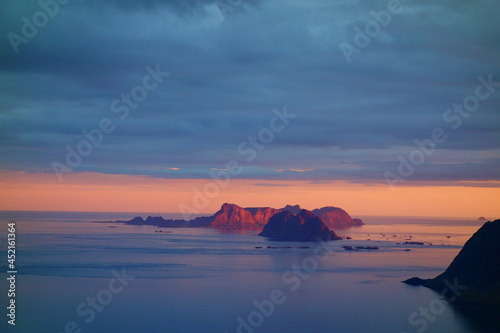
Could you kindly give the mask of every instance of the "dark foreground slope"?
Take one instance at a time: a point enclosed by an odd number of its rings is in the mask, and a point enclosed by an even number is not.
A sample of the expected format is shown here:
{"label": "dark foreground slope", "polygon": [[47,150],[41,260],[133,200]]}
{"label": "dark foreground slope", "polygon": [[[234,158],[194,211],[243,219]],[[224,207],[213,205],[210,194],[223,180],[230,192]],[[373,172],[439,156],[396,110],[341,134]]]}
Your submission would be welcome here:
{"label": "dark foreground slope", "polygon": [[[496,220],[492,222],[486,222],[466,243],[463,248],[443,274],[431,279],[412,278],[402,282],[412,285],[421,285],[440,292],[443,292],[444,296],[458,303],[479,303],[500,305],[500,220]],[[451,289],[450,284],[455,286],[458,291],[452,294],[445,292]]]}

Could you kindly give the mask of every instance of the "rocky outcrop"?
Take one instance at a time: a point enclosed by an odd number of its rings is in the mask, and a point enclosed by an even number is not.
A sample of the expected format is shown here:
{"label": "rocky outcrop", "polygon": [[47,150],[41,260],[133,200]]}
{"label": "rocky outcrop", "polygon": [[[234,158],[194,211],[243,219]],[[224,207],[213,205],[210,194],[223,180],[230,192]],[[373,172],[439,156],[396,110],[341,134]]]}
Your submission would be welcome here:
{"label": "rocky outcrop", "polygon": [[354,223],[354,226],[360,226],[364,225],[364,221],[363,223],[362,219],[356,218],[354,219],[352,219]]}
{"label": "rocky outcrop", "polygon": [[220,210],[214,214],[214,220],[210,225],[214,227],[233,228],[237,229],[240,228],[260,228],[267,224],[270,218],[274,215],[281,212],[283,210],[269,207],[259,207],[243,208],[234,204],[226,203],[222,205]]}
{"label": "rocky outcrop", "polygon": [[[348,213],[342,209],[337,207],[328,206],[321,208],[312,210],[313,214],[321,218],[324,223],[331,229],[351,227],[354,226],[360,226],[364,224],[361,219],[352,219]],[[282,211],[288,211],[294,214],[298,214],[301,210],[301,206],[297,205],[292,206],[288,205],[283,208],[279,209]]]}
{"label": "rocky outcrop", "polygon": [[[151,217],[153,216],[148,216],[144,222],[144,224],[148,225],[152,225],[160,227],[183,227],[187,226],[187,221],[183,220],[179,220],[165,219],[163,217],[159,216]],[[137,219],[139,218],[134,218]]]}
{"label": "rocky outcrop", "polygon": [[168,221],[167,220],[160,216],[155,217],[149,216],[148,216],[145,221],[145,224],[152,225],[159,225],[164,224]]}
{"label": "rocky outcrop", "polygon": [[208,227],[212,224],[214,220],[214,216],[203,216],[201,217],[197,217],[194,219],[188,221],[184,221],[186,222],[187,227]]}
{"label": "rocky outcrop", "polygon": [[134,224],[140,225],[145,224],[145,220],[141,217],[136,217],[131,220],[127,223]]}
{"label": "rocky outcrop", "polygon": [[266,225],[270,218],[274,215],[282,211],[283,210],[267,207],[259,207],[255,208],[245,208],[245,210],[249,211],[254,219],[254,223],[260,226],[262,226]]}
{"label": "rocky outcrop", "polygon": [[150,225],[160,227],[196,227],[204,227],[209,226],[212,221],[213,221],[213,217],[209,217],[208,221],[206,217],[201,217],[190,221],[182,220],[165,219],[160,216],[148,216],[145,220],[141,217],[135,217],[130,220],[118,220],[114,223],[121,223],[135,225]]}
{"label": "rocky outcrop", "polygon": [[284,211],[274,215],[268,222],[259,236],[268,237],[274,240],[287,241],[316,241],[321,240],[326,241],[343,239],[338,236],[323,223],[320,218],[316,216],[310,211],[303,209],[298,214],[294,214],[288,211]]}
{"label": "rocky outcrop", "polygon": [[[289,212],[293,214],[298,214],[301,210],[300,205],[287,205],[280,209],[268,207],[258,207],[244,208],[234,204],[224,203],[221,207],[214,215],[210,216],[198,217],[189,221],[185,220],[177,220],[165,219],[160,216],[154,217],[148,216],[145,221],[140,217],[136,217],[129,221],[117,221],[115,222],[139,225],[151,225],[163,227],[212,227],[232,229],[259,229],[266,225],[271,217],[281,212]],[[359,225],[363,224],[361,220],[353,219],[342,209],[335,207],[325,207],[311,211],[317,216],[331,229],[341,228]]]}
{"label": "rocky outcrop", "polygon": [[279,209],[282,211],[288,211],[294,214],[298,214],[301,210],[301,209],[300,205],[296,204],[298,205],[287,205],[283,208]]}
{"label": "rocky outcrop", "polygon": [[[292,206],[288,205],[280,209],[266,207],[244,208],[231,204],[222,204],[221,209],[215,215],[215,219],[211,226],[236,228],[245,227],[260,227],[266,225],[270,218],[274,215],[278,213],[287,211],[293,214],[298,214],[302,210],[299,205]],[[313,210],[312,213],[320,218],[330,229],[351,227],[352,226],[363,225],[362,221],[358,219],[354,220],[349,216],[349,214],[340,208],[334,207],[324,207],[322,208]],[[245,212],[246,210],[250,215]]]}
{"label": "rocky outcrop", "polygon": [[363,225],[364,223],[359,219],[353,220],[347,212],[340,208],[336,207],[330,206],[312,210],[313,214],[321,218],[324,223],[330,228],[344,228],[354,226]]}
{"label": "rocky outcrop", "polygon": [[370,246],[365,247],[363,246],[355,246],[357,247],[349,246],[343,246],[344,250],[348,251],[352,251],[369,250],[379,250],[379,247],[373,246],[374,247]]}
{"label": "rocky outcrop", "polygon": [[218,212],[215,213],[213,223],[212,221],[211,226],[218,227],[226,227],[237,228],[250,227],[255,225],[255,221],[251,213],[247,210],[239,206],[232,204],[225,203]]}
{"label": "rocky outcrop", "polygon": [[461,303],[493,303],[500,306],[500,219],[493,222],[486,222],[466,243],[462,249],[444,273],[432,279],[412,278],[402,282],[412,285],[421,285],[440,292],[449,291],[451,285],[459,285],[458,292],[451,296],[451,292],[444,296],[448,297],[453,296],[453,301]]}

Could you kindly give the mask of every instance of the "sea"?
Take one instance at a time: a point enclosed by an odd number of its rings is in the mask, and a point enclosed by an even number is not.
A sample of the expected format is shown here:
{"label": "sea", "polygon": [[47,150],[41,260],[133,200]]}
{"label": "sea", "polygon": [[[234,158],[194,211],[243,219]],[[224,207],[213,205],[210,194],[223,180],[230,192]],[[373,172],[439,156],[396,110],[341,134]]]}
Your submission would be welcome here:
{"label": "sea", "polygon": [[[39,333],[78,333],[82,332],[113,333],[161,332],[188,333],[403,333],[424,332],[481,333],[500,332],[497,318],[472,311],[465,311],[455,304],[444,301],[440,293],[421,287],[410,286],[400,282],[411,277],[432,278],[442,273],[461,249],[464,244],[484,222],[471,218],[454,218],[355,216],[363,219],[366,225],[334,231],[348,239],[326,242],[277,242],[258,236],[259,230],[232,231],[207,228],[159,228],[151,226],[134,226],[109,222],[149,215],[142,213],[35,212],[1,211],[0,219],[0,332]],[[15,261],[8,262],[9,225],[15,229]],[[343,246],[377,246],[378,250],[346,251]],[[457,289],[449,292],[460,293],[460,281],[449,281]],[[167,218],[179,218],[176,214],[156,213]],[[12,313],[12,299],[16,307]]]}

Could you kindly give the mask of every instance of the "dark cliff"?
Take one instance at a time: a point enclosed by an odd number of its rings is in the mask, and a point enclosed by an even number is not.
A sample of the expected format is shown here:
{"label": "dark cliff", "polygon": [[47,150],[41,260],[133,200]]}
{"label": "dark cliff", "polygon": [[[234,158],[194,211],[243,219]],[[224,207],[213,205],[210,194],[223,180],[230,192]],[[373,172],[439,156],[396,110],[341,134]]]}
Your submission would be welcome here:
{"label": "dark cliff", "polygon": [[259,236],[268,237],[274,240],[289,241],[299,241],[338,240],[343,238],[338,236],[323,223],[319,217],[314,216],[312,212],[303,209],[298,214],[294,214],[288,211],[280,212],[272,217],[259,235]]}
{"label": "dark cliff", "polygon": [[459,284],[462,288],[453,300],[454,302],[465,303],[493,303],[500,306],[500,219],[493,222],[486,222],[466,243],[462,249],[449,266],[444,273],[432,279],[428,279],[412,278],[402,282],[413,285],[421,285],[440,292],[449,288],[449,284]]}

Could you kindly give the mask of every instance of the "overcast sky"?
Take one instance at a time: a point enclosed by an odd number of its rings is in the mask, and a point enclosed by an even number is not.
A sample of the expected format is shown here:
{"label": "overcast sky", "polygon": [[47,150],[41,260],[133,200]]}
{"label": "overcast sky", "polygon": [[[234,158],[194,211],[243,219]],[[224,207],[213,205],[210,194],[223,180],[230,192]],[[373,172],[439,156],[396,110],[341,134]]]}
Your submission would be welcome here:
{"label": "overcast sky", "polygon": [[[155,176],[166,178],[208,178],[210,169],[223,169],[229,160],[237,160],[244,168],[238,178],[259,179],[290,179],[320,181],[345,180],[359,183],[384,182],[384,171],[398,172],[399,156],[407,157],[415,147],[415,141],[431,138],[433,129],[441,127],[449,138],[408,178],[414,181],[500,180],[500,85],[455,130],[443,117],[446,111],[475,93],[479,75],[500,82],[500,8],[496,0],[402,1],[402,13],[392,15],[390,22],[347,62],[339,45],[343,42],[355,46],[356,26],[362,30],[373,18],[369,12],[387,9],[387,1],[282,0],[270,1],[241,0],[229,10],[211,1],[73,0],[66,4],[32,37],[14,47],[8,37],[9,32],[22,36],[23,16],[31,21],[42,8],[34,1],[2,1],[0,56],[0,169],[51,173],[54,160],[65,164],[66,146],[75,147],[84,137],[82,131],[96,129],[103,118],[112,118],[115,129],[72,171]],[[250,163],[237,151],[240,144],[269,125],[274,109],[284,109],[297,116]],[[148,67],[170,73],[123,121],[111,108],[112,102],[142,83]]]}

